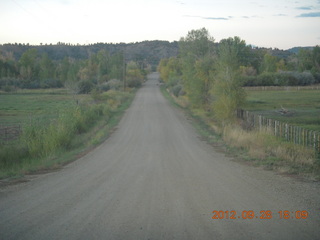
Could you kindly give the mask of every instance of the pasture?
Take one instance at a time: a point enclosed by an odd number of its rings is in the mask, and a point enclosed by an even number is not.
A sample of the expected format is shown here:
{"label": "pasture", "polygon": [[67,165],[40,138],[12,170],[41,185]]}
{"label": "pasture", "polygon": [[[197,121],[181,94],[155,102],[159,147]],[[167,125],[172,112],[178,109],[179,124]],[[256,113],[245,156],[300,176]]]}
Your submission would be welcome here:
{"label": "pasture", "polygon": [[[75,100],[73,95],[69,94],[65,89],[50,89],[46,90],[21,90],[15,93],[0,93],[0,124],[5,126],[10,125],[25,125],[26,123],[30,123],[30,121],[36,121],[42,124],[48,123],[51,120],[57,118],[60,112],[68,109],[76,104],[76,100]],[[77,95],[77,99],[85,100],[91,96],[81,95]]]}
{"label": "pasture", "polygon": [[258,114],[269,118],[305,128],[308,129],[320,132],[320,90],[252,90],[246,88],[247,96],[247,102],[244,109],[256,114]]}

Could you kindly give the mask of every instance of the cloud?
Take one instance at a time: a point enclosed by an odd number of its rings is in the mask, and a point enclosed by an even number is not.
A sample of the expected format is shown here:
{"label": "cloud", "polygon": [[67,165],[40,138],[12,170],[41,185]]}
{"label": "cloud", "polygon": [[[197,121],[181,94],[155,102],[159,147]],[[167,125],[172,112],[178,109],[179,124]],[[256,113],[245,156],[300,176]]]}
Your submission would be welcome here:
{"label": "cloud", "polygon": [[208,17],[198,16],[186,15],[182,16],[184,17],[199,18],[207,20],[229,20],[229,18],[221,17]]}
{"label": "cloud", "polygon": [[202,19],[211,20],[229,20],[229,18],[217,17],[201,17]]}
{"label": "cloud", "polygon": [[[194,18],[198,18],[206,20],[211,20],[226,21],[234,19],[240,19],[240,18],[244,19],[261,18],[263,17],[255,15],[251,16],[235,16],[219,17],[207,17],[203,16],[187,15],[183,15],[183,17]],[[285,15],[280,15],[283,16],[287,16]]]}
{"label": "cloud", "polygon": [[307,13],[301,14],[295,17],[301,18],[305,18],[316,17],[320,17],[320,12],[309,12],[311,13]]}
{"label": "cloud", "polygon": [[302,10],[312,10],[313,8],[309,6],[304,6],[302,7],[298,7],[295,9]]}
{"label": "cloud", "polygon": [[283,17],[288,15],[285,14],[274,14],[276,15],[272,15],[278,17]]}

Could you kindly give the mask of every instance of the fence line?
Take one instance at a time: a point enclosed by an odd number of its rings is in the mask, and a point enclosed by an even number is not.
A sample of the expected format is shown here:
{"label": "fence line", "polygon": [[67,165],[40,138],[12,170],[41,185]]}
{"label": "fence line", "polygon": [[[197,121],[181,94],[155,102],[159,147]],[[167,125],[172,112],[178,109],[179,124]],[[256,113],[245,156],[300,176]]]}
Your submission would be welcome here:
{"label": "fence line", "polygon": [[0,125],[0,143],[3,144],[7,143],[10,141],[18,139],[22,132],[22,129],[20,124],[18,125],[9,125],[11,126]]}
{"label": "fence line", "polygon": [[245,110],[239,109],[237,112],[237,117],[245,121],[247,128],[254,128],[260,131],[264,129],[269,129],[272,134],[276,136],[286,140],[286,141],[305,146],[313,148],[320,155],[320,132],[315,131],[296,126],[283,122],[265,117],[261,115],[257,115]]}
{"label": "fence line", "polygon": [[244,89],[254,91],[292,91],[309,90],[320,90],[320,84],[316,84],[318,85],[302,86],[250,86],[244,87]]}

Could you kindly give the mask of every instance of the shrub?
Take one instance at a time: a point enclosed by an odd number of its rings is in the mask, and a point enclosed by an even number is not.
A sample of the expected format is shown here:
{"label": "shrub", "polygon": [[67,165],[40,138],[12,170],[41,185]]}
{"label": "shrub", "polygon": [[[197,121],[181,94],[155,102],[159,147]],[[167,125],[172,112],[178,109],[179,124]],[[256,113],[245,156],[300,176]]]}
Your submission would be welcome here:
{"label": "shrub", "polygon": [[177,97],[181,96],[180,95],[181,90],[182,92],[182,87],[180,84],[175,86],[172,88],[172,93]]}
{"label": "shrub", "polygon": [[108,83],[103,84],[104,88],[108,90],[119,90],[123,88],[123,82],[119,81],[121,80],[115,79],[113,79],[107,82]]}
{"label": "shrub", "polygon": [[142,83],[142,80],[137,78],[131,78],[133,79],[128,79],[127,82],[127,86],[131,88],[137,88],[141,87]]}
{"label": "shrub", "polygon": [[274,85],[275,73],[269,73],[265,72],[267,73],[262,73],[262,74],[258,76],[257,81],[257,85],[264,86],[270,86]]}
{"label": "shrub", "polygon": [[63,87],[63,85],[60,80],[51,78],[50,79],[46,79],[40,83],[40,87],[43,88],[59,88]]}
{"label": "shrub", "polygon": [[14,87],[12,86],[7,85],[3,87],[2,86],[3,91],[8,92],[12,92],[14,89]]}
{"label": "shrub", "polygon": [[0,148],[0,169],[5,168],[6,168],[20,164],[21,162],[28,153],[28,150],[26,146],[20,141],[19,141],[15,143],[17,144],[2,145]]}
{"label": "shrub", "polygon": [[0,87],[2,88],[6,86],[11,86],[15,88],[19,88],[21,85],[21,83],[19,79],[11,78],[1,78],[0,81]]}
{"label": "shrub", "polygon": [[98,92],[99,91],[106,91],[110,90],[110,85],[109,87],[108,83],[104,83],[100,85],[97,87]]}
{"label": "shrub", "polygon": [[257,76],[241,76],[240,75],[239,80],[244,83],[244,86],[257,86]]}
{"label": "shrub", "polygon": [[169,76],[168,82],[166,84],[166,88],[171,88],[179,84],[181,80],[180,79],[178,76]]}
{"label": "shrub", "polygon": [[94,85],[91,81],[87,80],[83,80],[78,83],[79,89],[79,93],[82,94],[88,94],[92,90]]}
{"label": "shrub", "polygon": [[313,74],[315,81],[315,83],[318,84],[320,83],[320,73],[314,73],[314,76]]}
{"label": "shrub", "polygon": [[293,74],[293,75],[297,80],[298,85],[310,85],[316,82],[315,81],[315,80],[313,76],[310,72],[304,72],[300,73],[296,72],[294,73]]}
{"label": "shrub", "polygon": [[298,86],[310,85],[316,83],[316,80],[314,76],[309,72],[305,72],[299,73],[301,72],[280,71],[282,72],[273,73],[265,72],[256,77],[254,76],[242,76],[240,77],[245,84],[245,86],[295,86],[300,85]]}

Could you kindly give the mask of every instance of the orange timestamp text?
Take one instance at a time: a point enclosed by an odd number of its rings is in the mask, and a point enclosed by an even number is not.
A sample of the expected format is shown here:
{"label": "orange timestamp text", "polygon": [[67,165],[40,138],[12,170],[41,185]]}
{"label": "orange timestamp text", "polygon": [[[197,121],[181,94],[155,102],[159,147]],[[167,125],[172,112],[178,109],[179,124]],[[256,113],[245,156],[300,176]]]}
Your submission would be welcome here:
{"label": "orange timestamp text", "polygon": [[301,211],[296,211],[282,210],[274,212],[270,210],[263,210],[259,211],[247,210],[240,211],[230,210],[232,211],[226,210],[227,211],[219,210],[215,210],[211,213],[213,213],[212,219],[262,219],[260,220],[267,219],[273,219],[273,217],[275,217],[279,219],[307,219],[309,215],[308,211],[303,210]]}

